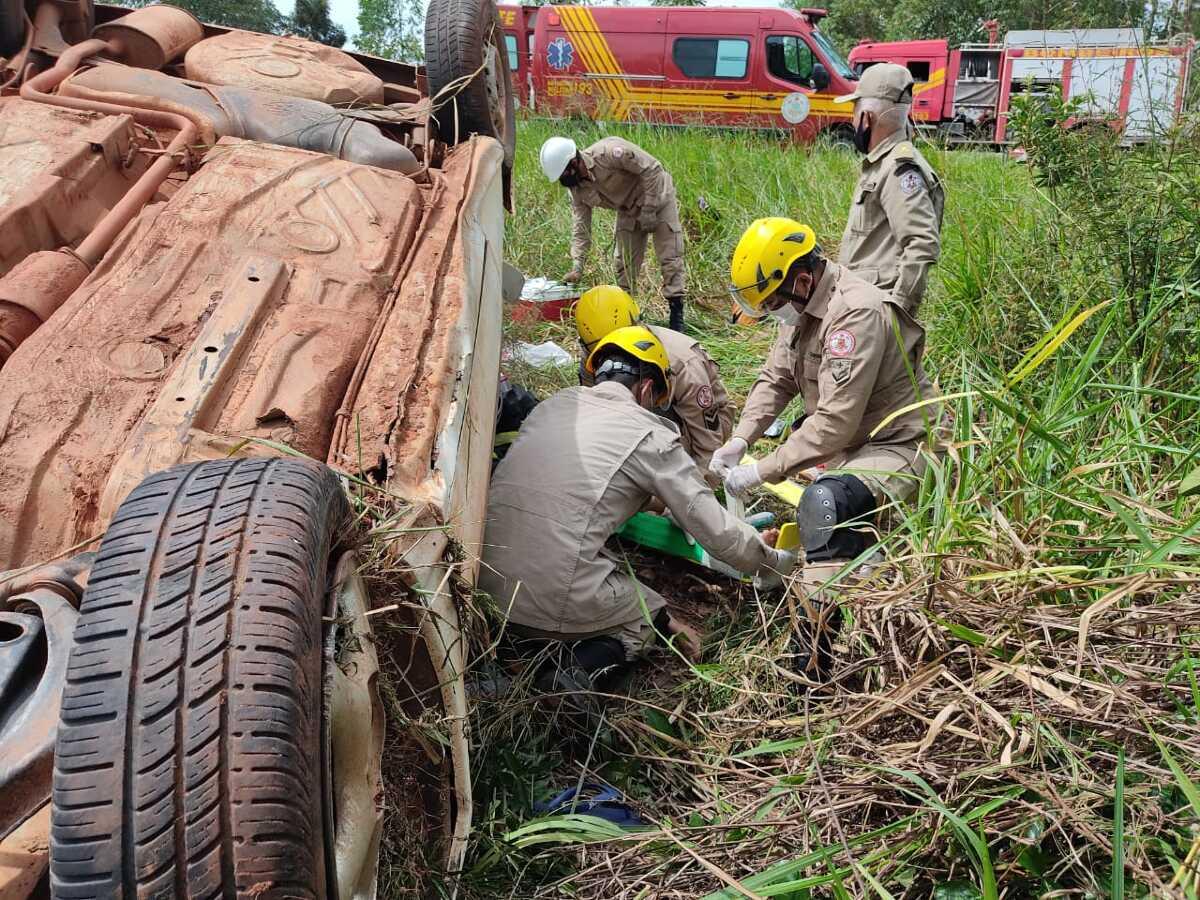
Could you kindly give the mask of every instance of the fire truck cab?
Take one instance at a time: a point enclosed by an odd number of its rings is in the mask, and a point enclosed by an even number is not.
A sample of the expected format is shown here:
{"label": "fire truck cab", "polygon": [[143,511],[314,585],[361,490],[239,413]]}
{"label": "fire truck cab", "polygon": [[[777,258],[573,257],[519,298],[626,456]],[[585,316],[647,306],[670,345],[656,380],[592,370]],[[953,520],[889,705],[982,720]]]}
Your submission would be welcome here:
{"label": "fire truck cab", "polygon": [[949,143],[1003,144],[1008,142],[1008,118],[1012,98],[1023,93],[1042,94],[1061,89],[1063,96],[1083,98],[1082,116],[1070,125],[1102,123],[1120,133],[1125,143],[1143,142],[1162,134],[1180,117],[1186,92],[1194,41],[1190,38],[1158,44],[1147,43],[1139,30],[1118,28],[1059,31],[1010,31],[1000,41],[995,23],[990,23],[991,41],[986,44],[965,44],[952,50],[946,40],[878,42],[863,41],[851,51],[850,60],[858,74],[880,61],[905,65],[915,78],[913,116],[922,129],[939,132]]}
{"label": "fire truck cab", "polygon": [[823,133],[848,140],[851,107],[832,103],[835,96],[852,92],[856,73],[818,28],[824,9],[650,7],[500,6],[507,47],[517,54],[515,70],[539,113],[558,116],[581,115],[600,120],[646,121],[660,124],[764,129],[788,131],[799,141],[809,141]]}

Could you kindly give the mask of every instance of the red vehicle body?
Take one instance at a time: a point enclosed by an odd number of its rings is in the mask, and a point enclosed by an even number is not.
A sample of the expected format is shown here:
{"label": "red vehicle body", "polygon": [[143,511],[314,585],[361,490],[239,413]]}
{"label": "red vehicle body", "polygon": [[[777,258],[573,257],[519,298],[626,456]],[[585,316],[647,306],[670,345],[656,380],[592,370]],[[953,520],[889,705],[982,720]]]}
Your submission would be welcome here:
{"label": "red vehicle body", "polygon": [[1039,95],[1060,88],[1064,97],[1082,97],[1084,106],[1079,122],[1103,122],[1121,133],[1127,144],[1148,140],[1164,132],[1182,112],[1195,42],[1192,38],[1161,44],[1147,44],[1140,32],[1132,29],[1088,29],[1069,31],[1011,31],[999,41],[994,23],[989,23],[993,39],[987,44],[968,44],[952,49],[944,39],[881,43],[864,41],[853,49],[849,58],[858,74],[874,63],[891,62],[906,66],[915,78],[913,115],[919,124],[943,132],[950,142],[1005,144],[1011,98],[1027,91]]}
{"label": "red vehicle body", "polygon": [[790,132],[799,141],[809,141],[823,133],[848,139],[851,107],[832,103],[835,96],[853,92],[854,71],[817,27],[826,11],[817,9],[793,10],[780,8],[500,6],[500,12],[510,64],[529,104],[541,114],[557,116],[582,115],[601,120],[780,130]]}
{"label": "red vehicle body", "polygon": [[504,32],[504,40],[514,91],[519,105],[532,105],[532,78],[531,67],[534,38],[534,28],[539,7],[528,5],[502,5],[498,7],[501,22]]}

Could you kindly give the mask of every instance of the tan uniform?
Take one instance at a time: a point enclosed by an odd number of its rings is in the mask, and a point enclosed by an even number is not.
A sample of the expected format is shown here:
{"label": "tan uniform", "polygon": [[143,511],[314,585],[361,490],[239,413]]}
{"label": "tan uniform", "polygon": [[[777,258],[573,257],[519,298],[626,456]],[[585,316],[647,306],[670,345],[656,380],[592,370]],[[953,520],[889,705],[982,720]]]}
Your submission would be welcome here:
{"label": "tan uniform", "polygon": [[925,331],[892,295],[885,294],[835,263],[829,262],[798,327],[781,327],[767,361],[751,389],[734,435],[752,445],[794,397],[803,395],[806,417],[785,443],[758,462],[759,475],[769,483],[823,462],[861,478],[881,504],[890,496],[899,499],[911,493],[926,464],[918,449],[928,435],[927,423],[935,423],[941,413],[936,404],[900,415],[872,438],[869,434],[892,412],[915,401],[938,396],[922,367]]}
{"label": "tan uniform", "polygon": [[630,142],[618,137],[608,137],[579,152],[589,175],[570,190],[573,216],[571,256],[575,270],[582,270],[591,247],[593,209],[598,207],[616,210],[615,244],[617,279],[622,288],[632,292],[643,264],[647,239],[652,238],[662,274],[664,297],[684,296],[685,278],[682,230],[673,180],[657,159]]}
{"label": "tan uniform", "polygon": [[717,366],[698,341],[671,329],[657,326],[647,326],[663,345],[670,362],[670,375],[673,389],[670,414],[679,426],[681,443],[702,473],[713,484],[719,484],[720,478],[707,470],[712,454],[728,440],[732,432],[733,418],[728,396]]}
{"label": "tan uniform", "polygon": [[893,294],[915,315],[926,289],[928,271],[938,260],[940,253],[940,233],[944,204],[944,190],[939,178],[913,144],[898,134],[874,148],[864,160],[839,252],[839,262],[864,279]]}
{"label": "tan uniform", "polygon": [[[704,477],[715,487],[721,479],[707,469],[713,453],[730,438],[733,422],[728,395],[719,374],[719,368],[695,339],[668,328],[653,325],[647,327],[662,342],[670,363],[669,372],[673,390],[669,416],[679,427],[679,437],[685,451],[695,462]],[[580,381],[587,387],[593,383],[592,376],[580,367]]]}
{"label": "tan uniform", "polygon": [[494,473],[490,490],[480,584],[508,614],[510,621],[530,633],[566,639],[610,635],[620,638],[632,656],[654,635],[648,626],[666,600],[631,576],[622,561],[605,550],[605,542],[653,495],[664,501],[677,521],[715,557],[744,572],[753,573],[771,562],[774,555],[751,526],[730,515],[703,481],[670,423],[637,405],[628,388],[611,381],[597,386],[563,389],[538,405],[525,421],[515,442]]}

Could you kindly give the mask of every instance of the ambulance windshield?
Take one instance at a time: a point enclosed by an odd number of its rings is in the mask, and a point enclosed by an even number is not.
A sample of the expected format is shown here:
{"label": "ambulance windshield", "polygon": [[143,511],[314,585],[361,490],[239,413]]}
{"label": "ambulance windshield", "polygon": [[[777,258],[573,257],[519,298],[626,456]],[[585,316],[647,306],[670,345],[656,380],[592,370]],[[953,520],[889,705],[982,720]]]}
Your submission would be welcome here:
{"label": "ambulance windshield", "polygon": [[858,76],[830,41],[819,31],[819,30],[813,29],[812,36],[832,66],[841,77],[850,80],[857,80]]}

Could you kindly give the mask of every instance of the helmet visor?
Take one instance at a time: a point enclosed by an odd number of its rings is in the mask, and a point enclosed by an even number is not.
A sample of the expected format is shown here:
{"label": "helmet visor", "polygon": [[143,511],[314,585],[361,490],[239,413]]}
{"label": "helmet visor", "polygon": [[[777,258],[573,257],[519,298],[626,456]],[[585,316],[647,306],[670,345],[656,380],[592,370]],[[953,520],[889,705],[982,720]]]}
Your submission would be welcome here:
{"label": "helmet visor", "polygon": [[764,317],[768,312],[760,306],[753,306],[745,300],[741,292],[748,287],[760,287],[767,282],[761,282],[760,284],[741,287],[731,284],[727,287],[730,294],[737,306],[744,315],[754,319],[759,319]]}

